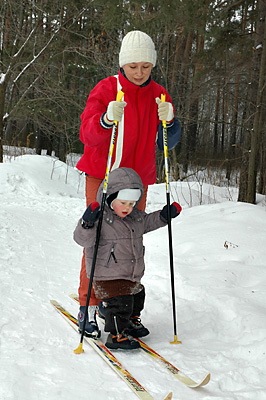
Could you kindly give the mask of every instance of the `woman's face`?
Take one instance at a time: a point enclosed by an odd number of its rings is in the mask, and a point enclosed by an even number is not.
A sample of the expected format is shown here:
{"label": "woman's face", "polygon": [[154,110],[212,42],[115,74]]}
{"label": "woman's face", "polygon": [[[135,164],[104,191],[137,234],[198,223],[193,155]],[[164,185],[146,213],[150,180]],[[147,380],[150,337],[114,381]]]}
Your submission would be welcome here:
{"label": "woman's face", "polygon": [[137,63],[132,63],[126,64],[122,67],[128,80],[136,85],[140,86],[148,80],[152,70],[153,66],[151,63],[147,62],[141,62]]}

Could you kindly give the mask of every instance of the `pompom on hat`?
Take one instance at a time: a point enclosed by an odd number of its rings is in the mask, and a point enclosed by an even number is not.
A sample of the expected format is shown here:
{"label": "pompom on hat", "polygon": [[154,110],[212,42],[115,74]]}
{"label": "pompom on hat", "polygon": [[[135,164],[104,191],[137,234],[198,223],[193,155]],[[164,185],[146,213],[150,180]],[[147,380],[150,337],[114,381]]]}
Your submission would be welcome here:
{"label": "pompom on hat", "polygon": [[137,31],[132,31],[126,34],[122,41],[121,47],[119,55],[119,66],[122,67],[126,64],[133,63],[143,62],[147,62],[151,63],[154,67],[156,64],[157,55],[154,43],[150,37],[146,33],[136,30]]}

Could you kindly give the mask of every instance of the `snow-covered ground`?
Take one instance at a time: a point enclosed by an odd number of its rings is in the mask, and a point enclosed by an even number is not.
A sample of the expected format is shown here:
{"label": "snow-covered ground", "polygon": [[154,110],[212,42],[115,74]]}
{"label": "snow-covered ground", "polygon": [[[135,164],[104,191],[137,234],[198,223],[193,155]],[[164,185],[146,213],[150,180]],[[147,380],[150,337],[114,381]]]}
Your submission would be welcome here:
{"label": "snow-covered ground", "polygon": [[[257,206],[237,202],[237,189],[221,188],[195,182],[171,183],[172,198],[183,206],[183,213],[172,222],[173,236],[178,337],[182,341],[181,345],[169,344],[173,339],[173,328],[167,227],[146,235],[146,274],[143,280],[147,295],[142,320],[152,333],[146,338],[147,343],[182,371],[197,380],[210,371],[212,380],[206,387],[196,390],[188,389],[165,370],[140,352],[124,353],[118,350],[116,356],[144,387],[158,400],[171,391],[175,400],[244,400],[266,400],[266,216],[265,197],[259,196]],[[78,219],[84,211],[84,178],[73,168],[48,156],[25,155],[15,158],[8,158],[0,166],[0,269],[1,273],[0,290],[0,400],[7,400],[107,400],[133,400],[137,398],[130,389],[104,362],[91,348],[84,343],[85,354],[76,355],[72,352],[79,345],[79,337],[51,306],[49,300],[56,299],[76,316],[78,307],[68,296],[69,292],[77,291],[82,250],[71,238]],[[159,184],[149,188],[147,212],[159,209],[165,204],[165,184]]]}

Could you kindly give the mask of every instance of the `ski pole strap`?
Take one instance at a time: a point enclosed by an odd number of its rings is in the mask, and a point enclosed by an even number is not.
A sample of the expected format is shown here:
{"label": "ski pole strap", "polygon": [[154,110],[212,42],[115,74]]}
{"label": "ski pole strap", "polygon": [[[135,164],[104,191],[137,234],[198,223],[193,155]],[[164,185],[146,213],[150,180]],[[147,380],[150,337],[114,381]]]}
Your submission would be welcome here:
{"label": "ski pole strap", "polygon": [[[162,121],[163,129],[163,141],[164,149],[165,167],[165,178],[166,188],[166,192],[169,193],[169,185],[168,166],[168,153],[167,134],[167,130],[166,121],[164,120]],[[165,94],[161,94],[161,102],[165,102],[165,98],[166,98]]]}
{"label": "ski pole strap", "polygon": [[[108,181],[111,164],[113,153],[116,136],[117,131],[118,121],[114,121],[114,125],[115,124],[112,130],[112,132],[109,150],[107,164],[104,181],[103,193],[106,193],[107,191]],[[121,101],[124,95],[124,93],[121,89],[117,94],[116,99],[116,101]]]}

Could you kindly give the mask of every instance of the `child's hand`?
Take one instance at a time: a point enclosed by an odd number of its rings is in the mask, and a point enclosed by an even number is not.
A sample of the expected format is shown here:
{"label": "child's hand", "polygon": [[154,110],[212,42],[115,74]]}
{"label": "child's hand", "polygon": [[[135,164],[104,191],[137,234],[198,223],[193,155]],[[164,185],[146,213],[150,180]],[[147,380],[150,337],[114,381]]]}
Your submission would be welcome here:
{"label": "child's hand", "polygon": [[173,120],[174,116],[173,109],[173,105],[169,102],[161,102],[160,98],[157,97],[155,100],[158,105],[158,115],[160,120],[169,122]]}
{"label": "child's hand", "polygon": [[[173,218],[177,217],[181,212],[182,211],[182,207],[177,203],[175,202],[170,205],[170,217]],[[165,205],[162,210],[160,214],[165,220],[168,220],[168,214],[167,205]]]}
{"label": "child's hand", "polygon": [[108,106],[106,116],[109,121],[121,121],[124,111],[124,109],[127,104],[125,101],[111,101]]}
{"label": "child's hand", "polygon": [[98,202],[92,202],[88,207],[82,217],[82,226],[87,229],[93,227],[94,223],[98,220],[99,220],[102,214],[102,213],[100,210],[100,206]]}

